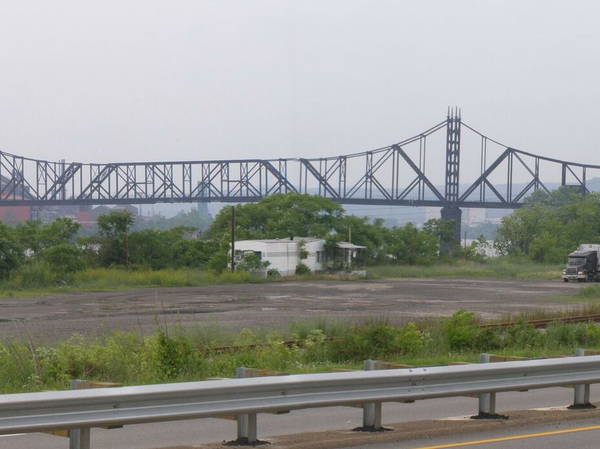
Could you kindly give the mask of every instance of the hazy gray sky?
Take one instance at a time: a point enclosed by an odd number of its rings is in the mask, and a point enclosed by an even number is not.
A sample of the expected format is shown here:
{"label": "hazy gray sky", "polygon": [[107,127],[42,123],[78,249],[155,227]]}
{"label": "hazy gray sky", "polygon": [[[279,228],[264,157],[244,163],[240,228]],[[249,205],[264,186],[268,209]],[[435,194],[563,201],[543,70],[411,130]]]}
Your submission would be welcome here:
{"label": "hazy gray sky", "polygon": [[7,0],[0,2],[0,149],[32,157],[86,161],[108,161],[340,155],[386,145],[414,134],[443,119],[448,105],[461,105],[465,121],[512,146],[551,156],[600,164],[597,133],[600,116],[600,3],[595,1],[527,1],[275,0],[155,1]]}

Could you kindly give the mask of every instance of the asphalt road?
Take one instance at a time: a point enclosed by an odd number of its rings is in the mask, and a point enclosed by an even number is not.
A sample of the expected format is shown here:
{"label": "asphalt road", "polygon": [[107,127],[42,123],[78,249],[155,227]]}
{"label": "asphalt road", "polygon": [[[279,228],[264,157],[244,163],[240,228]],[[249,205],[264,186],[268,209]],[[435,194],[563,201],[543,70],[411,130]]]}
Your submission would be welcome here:
{"label": "asphalt road", "polygon": [[[149,449],[173,446],[184,446],[217,441],[231,440],[235,438],[236,426],[234,421],[210,419],[185,421],[127,426],[121,429],[106,430],[100,429],[92,429],[92,448],[97,449]],[[326,408],[295,411],[286,415],[259,415],[259,438],[267,440],[274,435],[297,434],[318,430],[351,429],[361,425],[362,411],[356,408]],[[477,398],[449,398],[415,402],[411,404],[384,404],[383,420],[385,424],[470,415],[476,412]],[[498,394],[497,407],[498,411],[557,406],[570,404],[573,390],[565,388],[558,388],[536,391]],[[28,435],[0,436],[0,449],[65,449],[67,443],[65,438],[42,434],[26,434]],[[434,444],[482,438],[464,435],[459,438],[443,438],[435,440],[401,443],[379,447],[388,449],[412,448]],[[600,394],[600,386],[592,388],[592,400]],[[507,433],[524,433],[523,428],[518,428]],[[577,433],[577,438],[587,438],[587,435],[581,436]],[[495,447],[513,447],[502,444]],[[600,444],[590,447],[599,448]],[[576,447],[567,445],[558,447]]]}
{"label": "asphalt road", "polygon": [[560,281],[480,279],[396,279],[376,281],[358,281],[284,282],[180,288],[142,289],[123,291],[94,292],[25,298],[0,298],[0,338],[18,337],[38,343],[64,339],[76,334],[86,336],[102,335],[118,330],[146,333],[156,330],[157,325],[216,326],[238,330],[244,327],[288,328],[289,322],[324,319],[351,322],[358,322],[385,317],[390,323],[399,323],[411,320],[450,315],[460,308],[475,312],[485,319],[526,310],[558,310],[569,306],[555,296],[575,294],[581,286],[574,283],[564,283]]}
{"label": "asphalt road", "polygon": [[524,428],[513,428],[502,431],[474,433],[466,435],[416,440],[377,445],[361,446],[360,449],[440,449],[459,448],[482,449],[594,449],[600,448],[600,422],[596,419],[590,420],[573,421],[548,425],[533,426]]}

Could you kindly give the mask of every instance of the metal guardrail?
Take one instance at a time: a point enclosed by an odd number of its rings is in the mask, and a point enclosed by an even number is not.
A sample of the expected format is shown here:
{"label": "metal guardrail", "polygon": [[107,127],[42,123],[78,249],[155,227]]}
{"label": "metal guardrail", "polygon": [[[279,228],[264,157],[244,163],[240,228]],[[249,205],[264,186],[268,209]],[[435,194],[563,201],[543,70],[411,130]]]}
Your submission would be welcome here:
{"label": "metal guardrail", "polygon": [[410,401],[436,398],[480,395],[479,411],[490,416],[495,415],[495,396],[497,392],[526,390],[568,385],[576,385],[575,406],[582,407],[589,406],[589,384],[600,383],[600,356],[562,358],[436,367],[429,367],[231,379],[141,386],[0,395],[0,434],[65,429],[79,429],[79,449],[90,449],[89,429],[95,427],[189,419],[227,415],[246,416],[246,440],[239,443],[256,443],[256,414],[307,408],[365,404],[366,424],[377,430],[381,427],[381,409],[378,404],[391,401]]}

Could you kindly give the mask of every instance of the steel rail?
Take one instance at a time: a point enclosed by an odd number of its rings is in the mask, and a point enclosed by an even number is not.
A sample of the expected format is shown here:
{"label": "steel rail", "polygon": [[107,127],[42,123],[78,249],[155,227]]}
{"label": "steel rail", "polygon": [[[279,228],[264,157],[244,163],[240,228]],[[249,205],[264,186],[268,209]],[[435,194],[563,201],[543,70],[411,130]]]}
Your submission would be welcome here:
{"label": "steel rail", "polygon": [[461,121],[462,126],[463,126],[481,137],[482,137],[495,144],[506,149],[510,149],[515,152],[523,155],[535,158],[541,160],[554,163],[567,165],[572,166],[583,167],[593,169],[600,169],[600,165],[591,164],[562,160],[545,156],[540,155],[515,148],[500,142],[489,137],[483,134],[463,121]]}
{"label": "steel rail", "polygon": [[[303,158],[310,161],[329,160],[334,160],[340,158],[357,158],[370,153],[376,154],[376,153],[388,150],[393,146],[403,146],[418,140],[422,137],[427,136],[436,132],[446,126],[446,121],[442,121],[423,132],[412,136],[396,143],[389,145],[359,152],[322,157],[308,157]],[[129,161],[98,163],[99,162],[88,162],[68,161],[64,164],[73,164],[84,167],[87,166],[102,166],[109,165],[117,167],[130,166],[162,165],[167,164],[215,164],[222,163],[224,160],[214,159],[208,160],[179,160],[157,161]],[[563,160],[549,157],[529,152],[504,144],[485,135],[465,122],[461,118],[461,125],[478,135],[504,148],[509,148],[517,153],[549,162],[593,169],[600,169],[600,165]],[[265,161],[272,162],[300,162],[302,158],[298,157],[290,157],[288,158],[264,158],[232,159],[227,161],[233,163],[245,162],[252,163],[260,163]],[[59,164],[62,162],[34,158],[15,154],[0,150],[0,154],[4,156],[30,162],[54,164]]]}
{"label": "steel rail", "polygon": [[[265,161],[272,162],[300,162],[302,158],[311,161],[328,160],[333,160],[342,157],[351,158],[364,156],[369,153],[375,154],[390,149],[391,145],[385,146],[363,151],[345,154],[322,157],[311,157],[303,158],[298,157],[278,158],[266,158],[232,159],[227,161],[233,163],[243,162],[254,163],[260,163]],[[65,164],[73,164],[81,166],[102,166],[109,165],[118,167],[127,166],[144,166],[148,165],[181,164],[211,164],[222,163],[224,160],[214,159],[207,160],[187,160],[147,161],[141,161],[99,162],[90,162],[66,161]],[[393,145],[406,145],[418,140],[422,137],[430,135],[445,127],[447,122],[445,120],[424,131],[398,142]],[[0,154],[7,157],[20,159],[24,161],[39,163],[59,164],[59,161],[39,159],[15,154],[0,150]]]}
{"label": "steel rail", "polygon": [[[481,328],[506,328],[523,324],[532,326],[539,329],[544,328],[552,324],[573,324],[593,322],[600,322],[600,314],[592,314],[588,315],[578,315],[559,317],[544,318],[521,321],[484,322],[477,325]],[[247,345],[202,346],[197,348],[201,352],[213,353],[234,352],[239,352],[272,347],[274,345],[267,343],[256,343]],[[277,343],[287,347],[302,347],[306,340],[287,339]],[[326,337],[324,341],[329,342],[339,341],[341,337]]]}

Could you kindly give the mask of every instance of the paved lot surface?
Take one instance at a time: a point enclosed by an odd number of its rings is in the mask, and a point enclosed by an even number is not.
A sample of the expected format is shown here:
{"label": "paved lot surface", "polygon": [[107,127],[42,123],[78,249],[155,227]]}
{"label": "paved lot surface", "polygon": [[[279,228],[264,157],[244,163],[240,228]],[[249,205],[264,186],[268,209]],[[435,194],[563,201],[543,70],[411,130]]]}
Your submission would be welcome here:
{"label": "paved lot surface", "polygon": [[156,328],[157,323],[191,325],[206,324],[237,329],[253,326],[286,326],[289,322],[323,318],[355,322],[384,317],[391,322],[448,315],[461,308],[476,312],[486,318],[528,309],[561,309],[569,306],[556,299],[556,295],[572,295],[581,287],[577,284],[554,281],[528,281],[472,279],[402,279],[377,281],[287,282],[183,288],[144,289],[124,291],[92,292],[41,297],[0,299],[0,338],[12,337],[31,338],[36,342],[57,340],[76,334],[92,336],[104,334],[116,329],[149,332]]}

